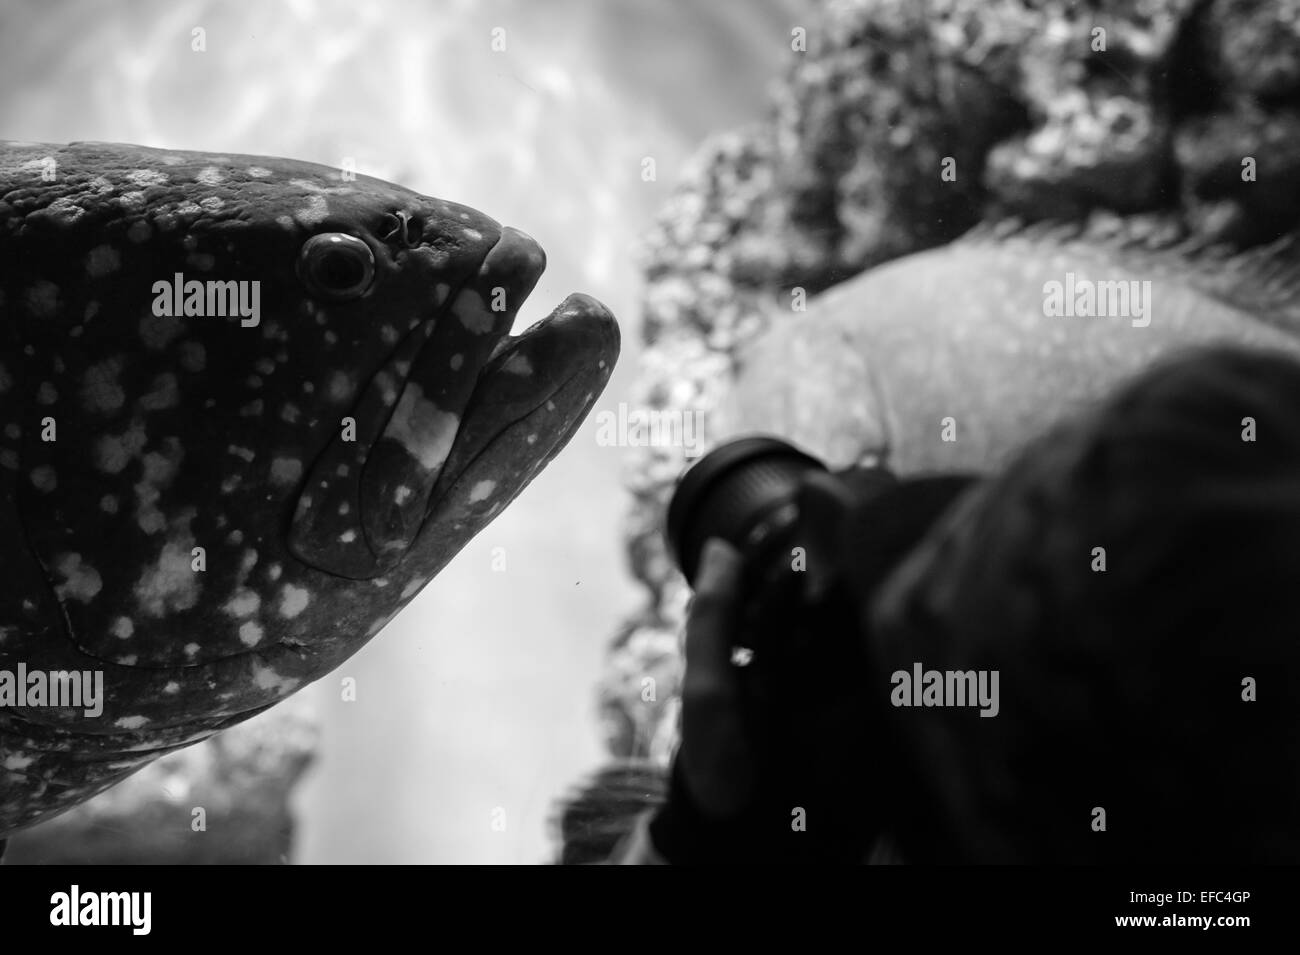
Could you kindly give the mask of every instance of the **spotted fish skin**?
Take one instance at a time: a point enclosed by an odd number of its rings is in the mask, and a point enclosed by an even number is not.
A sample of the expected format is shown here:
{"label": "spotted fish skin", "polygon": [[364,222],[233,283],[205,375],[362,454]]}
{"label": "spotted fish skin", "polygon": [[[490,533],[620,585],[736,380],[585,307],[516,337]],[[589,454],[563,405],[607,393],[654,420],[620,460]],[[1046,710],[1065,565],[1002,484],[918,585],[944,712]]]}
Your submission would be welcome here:
{"label": "spotted fish skin", "polygon": [[[104,709],[0,706],[0,838],[83,801],[155,758],[252,716],[339,665],[379,631],[467,542],[508,504],[570,439],[608,380],[619,351],[618,327],[604,306],[584,295],[571,295],[547,319],[512,338],[513,317],[545,267],[536,242],[472,209],[328,167],[277,158],[170,151],[128,145],[0,143],[0,649],[0,671],[103,671]],[[163,315],[157,283],[174,284],[178,272],[185,281],[256,283],[258,315]]]}

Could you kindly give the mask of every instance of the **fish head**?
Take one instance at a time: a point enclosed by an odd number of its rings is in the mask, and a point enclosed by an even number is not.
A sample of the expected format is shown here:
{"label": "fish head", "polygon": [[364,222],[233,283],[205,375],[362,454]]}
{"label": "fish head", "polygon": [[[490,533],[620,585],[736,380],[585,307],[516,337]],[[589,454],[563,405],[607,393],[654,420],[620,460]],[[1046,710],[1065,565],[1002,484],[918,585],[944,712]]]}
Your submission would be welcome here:
{"label": "fish head", "polygon": [[[515,497],[572,436],[608,379],[620,348],[617,326],[605,307],[583,295],[571,295],[549,317],[517,336],[510,335],[518,310],[546,266],[537,242],[471,208],[335,169],[285,160],[74,143],[63,169],[74,182],[23,215],[21,255],[25,286],[12,292],[23,306],[25,410],[20,489],[25,531],[59,598],[61,616],[76,646],[97,659],[135,667],[217,666],[254,651],[262,662],[290,652],[272,690],[297,685],[351,654]],[[57,422],[58,440],[41,440],[42,416]]]}

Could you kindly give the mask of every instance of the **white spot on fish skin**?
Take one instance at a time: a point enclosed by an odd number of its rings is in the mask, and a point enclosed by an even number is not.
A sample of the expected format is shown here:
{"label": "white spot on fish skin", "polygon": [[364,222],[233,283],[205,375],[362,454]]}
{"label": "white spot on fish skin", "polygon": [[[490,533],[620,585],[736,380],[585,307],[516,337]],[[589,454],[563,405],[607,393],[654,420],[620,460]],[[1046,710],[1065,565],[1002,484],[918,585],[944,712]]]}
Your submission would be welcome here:
{"label": "white spot on fish skin", "polygon": [[261,603],[261,598],[255,591],[245,589],[238,592],[223,606],[224,612],[233,617],[248,617],[257,611]]}
{"label": "white spot on fish skin", "polygon": [[245,448],[234,445],[229,445],[227,452],[251,463],[255,458],[255,452],[250,449]]}
{"label": "white spot on fish skin", "polygon": [[340,463],[336,468],[335,474],[340,477],[347,477],[350,471],[349,466],[345,463]]}
{"label": "white spot on fish skin", "polygon": [[183,330],[182,324],[174,318],[163,316],[156,316],[149,312],[141,318],[139,325],[139,332],[142,340],[147,347],[153,350],[161,350],[167,347]]}
{"label": "white spot on fish skin", "polygon": [[313,195],[308,198],[305,206],[295,212],[294,217],[301,225],[309,227],[319,225],[329,214],[329,208],[326,199],[320,195]]}
{"label": "white spot on fish skin", "polygon": [[297,679],[284,677],[270,667],[264,667],[254,660],[252,667],[253,684],[259,689],[273,691],[278,695],[286,695],[297,687],[300,681]]}
{"label": "white spot on fish skin", "polygon": [[341,371],[336,371],[331,377],[328,387],[328,393],[331,400],[338,402],[344,402],[350,397],[353,391],[353,382],[347,374]]}
{"label": "white spot on fish skin", "polygon": [[384,324],[381,329],[381,340],[386,344],[392,344],[396,342],[398,338],[398,330],[392,324]]}
{"label": "white spot on fish skin", "polygon": [[82,398],[85,409],[89,411],[108,414],[118,411],[124,403],[124,393],[117,381],[123,366],[121,359],[114,357],[92,366],[87,370],[82,386]]}
{"label": "white spot on fish skin", "polygon": [[60,599],[70,598],[86,603],[92,600],[102,588],[102,580],[98,572],[88,564],[83,564],[81,555],[76,553],[64,553],[57,556],[54,563],[54,570],[63,580],[54,587]]}
{"label": "white spot on fish skin", "polygon": [[347,515],[350,511],[350,507],[349,503],[345,501],[340,504],[336,512],[340,515]]}
{"label": "white spot on fish skin", "polygon": [[406,584],[400,594],[400,599],[407,599],[417,592],[425,583],[424,579],[420,578],[413,578]]}
{"label": "white spot on fish skin", "polygon": [[120,253],[113,246],[105,244],[91,249],[87,255],[85,265],[88,278],[98,278],[119,270],[121,263]]}
{"label": "white spot on fish skin", "polygon": [[123,616],[119,616],[115,620],[111,629],[111,633],[117,638],[125,640],[130,638],[134,632],[134,626],[133,622],[130,618]]}
{"label": "white spot on fish skin", "polygon": [[45,405],[51,405],[58,401],[58,393],[52,382],[43,382],[38,389],[37,399],[38,403]]}
{"label": "white spot on fish skin", "polygon": [[221,489],[223,493],[229,494],[242,482],[242,475],[232,475],[223,480],[221,485]]}
{"label": "white spot on fish skin", "polygon": [[267,577],[272,581],[278,580],[282,573],[282,566],[278,563],[272,563],[267,569]]}
{"label": "white spot on fish skin", "polygon": [[526,443],[530,445],[535,444],[538,438],[538,435],[534,433],[535,434],[529,434],[526,438]]}
{"label": "white spot on fish skin", "polygon": [[101,509],[107,513],[113,514],[117,513],[119,506],[118,499],[113,495],[107,494],[101,498],[100,505]]}
{"label": "white spot on fish skin", "polygon": [[339,541],[343,543],[352,543],[356,538],[356,534],[354,530],[348,529],[339,536]]}
{"label": "white spot on fish skin", "polygon": [[552,412],[556,411],[556,405],[552,400],[548,400],[545,405],[545,407],[548,412]]}
{"label": "white spot on fish skin", "polygon": [[480,242],[483,237],[479,231],[472,229],[466,229],[463,234],[468,239],[473,242]]}
{"label": "white spot on fish skin", "polygon": [[[246,574],[256,565],[259,559],[259,555],[257,551],[251,548],[244,551],[241,557],[241,573]],[[239,532],[241,540],[242,540],[242,532]]]}
{"label": "white spot on fish skin", "polygon": [[191,568],[191,551],[194,545],[194,536],[189,533],[187,516],[183,533],[163,544],[156,561],[145,567],[134,588],[134,593],[140,610],[151,617],[160,618],[170,611],[191,609],[197,602],[200,592],[199,576]]}
{"label": "white spot on fish skin", "polygon": [[169,695],[176,695],[180,690],[180,685],[175,681],[170,681],[163,687],[163,693]]}
{"label": "white spot on fish skin", "polygon": [[57,487],[57,477],[53,468],[46,466],[34,468],[30,473],[29,478],[33,486],[43,493],[52,493]]}
{"label": "white spot on fish skin", "polygon": [[192,658],[198,654],[200,648],[198,644],[192,642],[185,645],[183,651],[186,655]]}
{"label": "white spot on fish skin", "polygon": [[291,403],[286,403],[281,410],[280,416],[283,421],[291,424],[295,424],[299,416],[299,409]]}
{"label": "white spot on fish skin", "polygon": [[18,772],[27,769],[34,762],[34,757],[28,756],[23,753],[19,753],[7,756],[2,764],[3,768],[10,771]]}
{"label": "white spot on fish skin", "polygon": [[496,489],[496,481],[492,480],[482,480],[474,484],[470,492],[468,499],[469,503],[475,503],[487,499]]}
{"label": "white spot on fish skin", "polygon": [[493,330],[498,316],[488,308],[476,290],[463,289],[451,306],[452,313],[469,332],[476,334],[487,334]]}
{"label": "white spot on fish skin", "polygon": [[226,542],[237,545],[243,542],[243,534],[242,530],[236,529],[227,534]]}
{"label": "white spot on fish skin", "polygon": [[266,178],[271,176],[272,172],[267,168],[259,166],[251,166],[246,169],[248,175],[255,178]]}
{"label": "white spot on fish skin", "polygon": [[240,408],[239,413],[240,417],[258,417],[262,415],[264,410],[264,399],[258,398]]}
{"label": "white spot on fish skin", "polygon": [[140,398],[139,403],[140,407],[147,411],[155,411],[168,409],[177,406],[179,399],[178,383],[174,374],[168,372],[156,376],[152,383],[152,390]]}
{"label": "white spot on fish skin", "polygon": [[263,375],[269,376],[275,372],[276,366],[273,360],[269,357],[260,359],[254,366],[256,371]]}
{"label": "white spot on fish skin", "polygon": [[135,421],[123,435],[106,435],[100,438],[96,445],[96,466],[106,473],[119,473],[131,459],[139,453],[147,442],[147,436],[141,423]]}
{"label": "white spot on fish skin", "polygon": [[288,215],[277,216],[275,221],[282,227],[291,231],[296,228],[294,220]]}
{"label": "white spot on fish skin", "polygon": [[508,359],[502,369],[503,372],[522,376],[530,376],[535,372],[527,355],[521,353],[517,353]]}
{"label": "white spot on fish skin", "polygon": [[123,717],[115,721],[114,726],[123,729],[130,730],[134,730],[142,728],[150,722],[145,716],[138,715]]}
{"label": "white spot on fish skin", "polygon": [[197,373],[204,370],[206,363],[206,350],[202,343],[191,341],[185,341],[179,347],[179,357],[182,368],[190,373]]}
{"label": "white spot on fish skin", "polygon": [[460,422],[457,415],[440,410],[433,402],[424,398],[419,384],[408,383],[385,431],[385,437],[398,442],[428,471],[436,470],[445,462],[455,438]]}
{"label": "white spot on fish skin", "polygon": [[453,371],[458,371],[462,367],[464,360],[463,354],[458,353],[451,356],[449,364]]}
{"label": "white spot on fish skin", "polygon": [[201,170],[196,177],[196,181],[203,184],[214,186],[219,184],[223,181],[224,177],[222,170],[215,166],[208,166]]}
{"label": "white spot on fish skin", "polygon": [[252,646],[258,643],[262,639],[264,631],[260,625],[253,621],[248,621],[241,625],[238,632],[240,641],[247,646]]}
{"label": "white spot on fish skin", "polygon": [[151,452],[144,456],[142,480],[134,485],[137,501],[137,525],[147,534],[158,533],[166,527],[166,521],[157,506],[162,486],[169,484],[175,473],[183,453],[173,438],[169,449],[171,456]]}
{"label": "white spot on fish skin", "polygon": [[159,533],[166,527],[166,521],[161,512],[155,508],[142,510],[138,515],[137,523],[142,532],[149,534]]}
{"label": "white spot on fish skin", "polygon": [[286,584],[282,591],[279,611],[282,617],[291,619],[299,615],[306,607],[309,601],[309,594],[306,589],[290,584]]}
{"label": "white spot on fish skin", "polygon": [[194,252],[187,256],[186,261],[187,265],[200,271],[210,271],[214,268],[215,262],[215,257],[209,253]]}
{"label": "white spot on fish skin", "polygon": [[300,479],[303,471],[301,459],[280,457],[272,460],[270,476],[273,483],[281,486],[292,485]]}
{"label": "white spot on fish skin", "polygon": [[152,236],[153,229],[146,220],[141,219],[134,222],[127,230],[126,234],[129,241],[135,244],[140,244],[148,241]]}
{"label": "white spot on fish skin", "polygon": [[26,291],[25,298],[27,307],[34,316],[39,318],[52,316],[57,312],[59,305],[59,287],[46,279],[37,282]]}
{"label": "white spot on fish skin", "polygon": [[410,497],[412,492],[410,488],[405,486],[399,486],[395,489],[394,496],[394,503],[401,507]]}

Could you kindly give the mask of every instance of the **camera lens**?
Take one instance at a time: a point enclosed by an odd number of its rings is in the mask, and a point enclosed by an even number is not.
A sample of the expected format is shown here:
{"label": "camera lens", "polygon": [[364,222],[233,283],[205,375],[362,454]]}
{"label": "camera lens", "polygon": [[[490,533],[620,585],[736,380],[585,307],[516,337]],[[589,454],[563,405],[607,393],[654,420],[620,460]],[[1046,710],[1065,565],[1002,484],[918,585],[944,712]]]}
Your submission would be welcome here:
{"label": "camera lens", "polygon": [[720,537],[744,551],[751,536],[783,508],[792,507],[795,492],[803,476],[812,470],[826,471],[825,465],[815,458],[782,441],[768,437],[741,438],[717,447],[695,463],[683,476],[670,502],[667,518],[667,536],[669,548],[686,579],[693,586],[702,545],[709,537]]}

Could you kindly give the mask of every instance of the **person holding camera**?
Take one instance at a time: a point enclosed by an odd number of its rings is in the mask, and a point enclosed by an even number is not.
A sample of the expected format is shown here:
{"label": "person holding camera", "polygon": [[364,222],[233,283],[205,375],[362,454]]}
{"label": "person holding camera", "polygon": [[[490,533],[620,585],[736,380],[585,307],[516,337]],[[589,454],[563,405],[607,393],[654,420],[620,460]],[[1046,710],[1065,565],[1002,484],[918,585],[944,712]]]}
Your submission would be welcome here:
{"label": "person holding camera", "polygon": [[[669,511],[669,539],[695,592],[687,626],[680,743],[663,803],[645,812],[608,861],[619,863],[868,862],[957,863],[1292,863],[1300,858],[1300,567],[1300,364],[1280,353],[1218,346],[1194,351],[1156,366],[1091,410],[1035,441],[996,477],[896,478],[877,468],[832,475],[791,449],[752,444],[688,471]],[[929,684],[928,674],[998,673],[994,706],[974,707]],[[902,684],[925,673],[925,692]]]}

